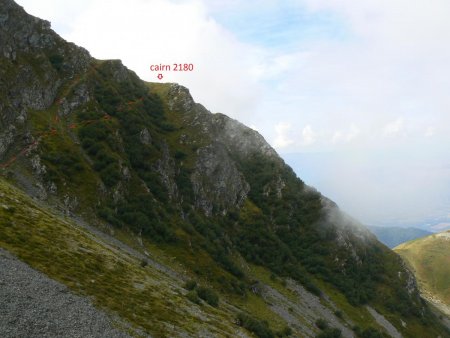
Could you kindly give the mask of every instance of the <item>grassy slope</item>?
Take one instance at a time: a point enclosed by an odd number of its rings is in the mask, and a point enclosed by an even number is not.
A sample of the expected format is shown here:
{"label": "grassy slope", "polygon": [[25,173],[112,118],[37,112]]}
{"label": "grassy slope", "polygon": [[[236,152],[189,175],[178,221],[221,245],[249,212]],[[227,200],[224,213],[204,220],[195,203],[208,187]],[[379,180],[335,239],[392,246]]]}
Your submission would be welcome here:
{"label": "grassy slope", "polygon": [[434,297],[446,304],[450,308],[450,231],[445,233],[432,235],[424,238],[411,241],[398,246],[393,249],[404,258],[413,269],[422,291],[428,298]]}
{"label": "grassy slope", "polygon": [[56,216],[4,181],[0,179],[0,246],[11,252],[27,263],[51,277],[67,285],[77,293],[93,297],[97,306],[116,313],[129,322],[156,336],[172,336],[177,334],[177,327],[195,336],[198,331],[203,328],[221,336],[234,336],[240,328],[232,324],[234,319],[233,314],[224,306],[217,309],[205,304],[200,306],[190,303],[184,295],[186,291],[181,288],[182,281],[173,280],[166,275],[149,267],[143,268],[137,259],[107,244],[70,221]]}

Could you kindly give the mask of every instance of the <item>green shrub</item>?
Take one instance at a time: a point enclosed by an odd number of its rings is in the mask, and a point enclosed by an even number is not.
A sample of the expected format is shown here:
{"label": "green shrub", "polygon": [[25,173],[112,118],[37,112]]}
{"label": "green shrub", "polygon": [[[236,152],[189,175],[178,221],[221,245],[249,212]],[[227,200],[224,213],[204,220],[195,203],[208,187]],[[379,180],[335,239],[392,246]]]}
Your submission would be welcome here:
{"label": "green shrub", "polygon": [[288,337],[292,335],[293,333],[292,329],[288,326],[287,325],[284,329],[279,332],[277,332],[276,336],[279,337]]}
{"label": "green shrub", "polygon": [[321,318],[317,320],[316,321],[315,323],[316,325],[319,329],[324,330],[327,328],[328,328],[328,323],[325,319]]}
{"label": "green shrub", "polygon": [[340,338],[341,336],[341,330],[336,328],[327,328],[324,330],[315,337],[317,338]]}
{"label": "green shrub", "polygon": [[102,180],[107,187],[111,187],[118,183],[121,177],[120,169],[119,168],[116,164],[112,164],[101,171],[100,174]]}
{"label": "green shrub", "polygon": [[111,224],[112,225],[120,227],[122,224],[116,217],[114,210],[111,210],[113,209],[107,207],[103,207],[98,210],[98,215],[107,222]]}
{"label": "green shrub", "polygon": [[197,282],[194,280],[190,280],[188,281],[184,284],[184,288],[188,290],[194,290],[197,286]]}
{"label": "green shrub", "polygon": [[194,303],[200,305],[201,303],[201,301],[199,297],[198,296],[197,292],[194,290],[192,290],[188,292],[186,296],[188,300],[189,300]]}
{"label": "green shrub", "polygon": [[52,65],[58,72],[62,70],[62,68],[64,60],[63,56],[62,56],[58,54],[54,54],[49,56],[49,60]]}
{"label": "green shrub", "polygon": [[355,326],[354,325],[353,330],[356,334],[357,337],[362,338],[385,338],[389,337],[389,336],[382,332],[372,327],[366,328],[365,330],[361,330],[361,328],[357,326]]}
{"label": "green shrub", "polygon": [[210,288],[203,287],[199,287],[198,286],[197,291],[198,296],[211,306],[216,307],[219,305],[219,297],[215,291]]}
{"label": "green shrub", "polygon": [[187,155],[183,151],[177,150],[174,155],[175,159],[180,160],[181,160],[185,159]]}
{"label": "green shrub", "polygon": [[240,313],[237,317],[237,324],[245,328],[256,335],[257,337],[262,338],[274,338],[275,336],[271,329],[269,327],[267,323],[267,322],[257,320],[244,313]]}
{"label": "green shrub", "polygon": [[337,309],[334,313],[337,317],[342,319],[343,318],[343,314],[342,311],[338,310]]}

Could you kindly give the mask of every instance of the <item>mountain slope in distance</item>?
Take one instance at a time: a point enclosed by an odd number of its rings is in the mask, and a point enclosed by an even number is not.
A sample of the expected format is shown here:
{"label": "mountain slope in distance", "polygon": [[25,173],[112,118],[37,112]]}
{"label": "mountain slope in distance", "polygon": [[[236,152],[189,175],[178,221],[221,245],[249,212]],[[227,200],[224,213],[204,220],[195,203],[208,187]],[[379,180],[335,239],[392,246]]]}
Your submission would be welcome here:
{"label": "mountain slope in distance", "polygon": [[399,245],[394,250],[405,259],[412,268],[419,283],[420,289],[425,297],[448,315],[450,315],[450,231],[446,231],[408,242]]}
{"label": "mountain slope in distance", "polygon": [[433,233],[421,229],[409,227],[408,228],[398,227],[390,227],[372,226],[368,226],[369,230],[378,238],[378,240],[387,246],[391,249],[402,243],[430,235]]}
{"label": "mountain slope in distance", "polygon": [[[234,336],[255,334],[260,337],[272,337],[276,334],[313,337],[322,330],[314,323],[323,317],[345,337],[364,336],[376,329],[380,335],[395,330],[405,337],[444,335],[448,333],[420,297],[414,279],[399,257],[383,245],[363,226],[340,211],[336,204],[303,183],[257,132],[222,114],[213,114],[192,99],[188,89],[176,84],[146,84],[117,60],[96,60],[85,50],[61,39],[46,21],[30,16],[12,0],[0,0],[0,168],[5,206],[2,210],[0,245],[29,265],[83,295],[93,298],[96,305],[154,336]],[[86,222],[90,228],[88,233],[78,227]],[[206,334],[201,333],[202,323],[209,323]],[[331,334],[334,329],[321,326],[325,334]],[[99,229],[109,234],[107,244]],[[116,245],[126,251],[125,255],[115,249]],[[94,231],[101,239],[91,238]],[[60,222],[65,216],[69,225]]]}

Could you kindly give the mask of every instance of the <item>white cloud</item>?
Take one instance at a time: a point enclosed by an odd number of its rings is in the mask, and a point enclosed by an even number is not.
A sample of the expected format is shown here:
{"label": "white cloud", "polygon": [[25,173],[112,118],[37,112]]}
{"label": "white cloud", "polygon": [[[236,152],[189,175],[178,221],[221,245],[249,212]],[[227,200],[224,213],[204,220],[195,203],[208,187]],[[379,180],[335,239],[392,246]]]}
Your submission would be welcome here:
{"label": "white cloud", "polygon": [[315,133],[310,125],[308,125],[304,127],[302,131],[302,139],[301,144],[306,146],[311,145],[316,142],[316,133]]}
{"label": "white cloud", "polygon": [[393,136],[397,135],[403,131],[404,127],[404,122],[402,118],[399,118],[395,120],[390,122],[383,127],[383,134],[387,136]]}
{"label": "white cloud", "polygon": [[424,135],[426,137],[432,137],[435,133],[435,128],[430,126],[426,128]]}
{"label": "white cloud", "polygon": [[[318,135],[309,124],[303,127],[298,129],[293,127],[292,123],[284,122],[280,122],[275,125],[275,133],[276,135],[273,141],[274,147],[281,151],[281,150],[285,151],[294,148],[294,149],[300,147],[304,149],[310,147],[315,144],[318,139]],[[295,134],[294,130],[299,130],[299,133]]]}
{"label": "white cloud", "polygon": [[343,142],[344,143],[348,143],[357,138],[360,133],[360,129],[354,124],[351,124],[349,130],[345,131],[337,130],[333,135],[331,141],[334,144]]}
{"label": "white cloud", "polygon": [[289,134],[292,126],[288,123],[284,122],[279,122],[275,127],[276,137],[274,141],[274,147],[279,149],[288,147],[294,143],[293,139],[290,138]]}

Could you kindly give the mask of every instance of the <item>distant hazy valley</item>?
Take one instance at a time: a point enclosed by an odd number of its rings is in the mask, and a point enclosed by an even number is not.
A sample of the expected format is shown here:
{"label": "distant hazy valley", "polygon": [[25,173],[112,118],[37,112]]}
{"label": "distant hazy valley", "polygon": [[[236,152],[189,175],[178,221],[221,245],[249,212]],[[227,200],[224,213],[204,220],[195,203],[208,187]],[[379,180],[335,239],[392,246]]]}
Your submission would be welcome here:
{"label": "distant hazy valley", "polygon": [[402,243],[415,239],[427,236],[434,233],[428,231],[416,228],[389,227],[369,226],[370,231],[376,235],[379,241],[386,245],[390,248],[393,248]]}

